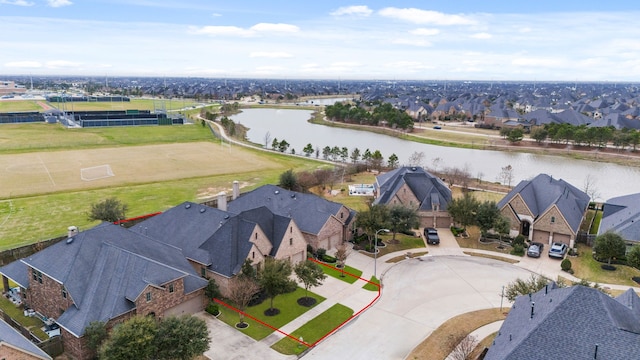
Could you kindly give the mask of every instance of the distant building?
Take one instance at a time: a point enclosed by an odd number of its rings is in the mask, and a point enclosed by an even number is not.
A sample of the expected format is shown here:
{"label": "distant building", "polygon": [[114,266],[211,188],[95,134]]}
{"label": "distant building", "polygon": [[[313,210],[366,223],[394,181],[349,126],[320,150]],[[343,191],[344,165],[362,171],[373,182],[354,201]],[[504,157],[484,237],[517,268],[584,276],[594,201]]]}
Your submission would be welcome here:
{"label": "distant building", "polygon": [[15,82],[11,81],[1,81],[0,79],[0,96],[5,95],[18,94],[22,94],[26,92],[26,88],[24,86],[15,84]]}

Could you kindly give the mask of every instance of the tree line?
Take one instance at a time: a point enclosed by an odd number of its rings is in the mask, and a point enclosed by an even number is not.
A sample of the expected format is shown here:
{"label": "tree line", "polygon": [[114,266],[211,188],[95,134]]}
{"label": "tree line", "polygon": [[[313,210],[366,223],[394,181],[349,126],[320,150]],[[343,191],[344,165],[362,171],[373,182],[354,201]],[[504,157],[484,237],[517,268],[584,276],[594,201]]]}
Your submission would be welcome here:
{"label": "tree line", "polygon": [[405,111],[395,108],[389,103],[374,102],[372,103],[356,102],[356,104],[338,102],[333,105],[329,105],[325,107],[325,114],[328,119],[341,122],[355,124],[376,126],[385,125],[391,128],[396,128],[411,131],[413,128],[414,121]]}
{"label": "tree line", "polygon": [[[578,126],[565,123],[550,123],[540,127],[533,127],[530,132],[530,137],[535,140],[539,144],[546,141],[550,141],[557,144],[572,144],[577,146],[596,147],[603,148],[610,144],[619,149],[626,149],[630,147],[634,152],[640,143],[640,131],[634,129],[626,128],[618,130],[612,126],[606,127],[590,127],[583,125]],[[516,142],[522,140],[523,130],[519,128],[510,129],[504,128],[499,131],[501,135],[512,142]]]}

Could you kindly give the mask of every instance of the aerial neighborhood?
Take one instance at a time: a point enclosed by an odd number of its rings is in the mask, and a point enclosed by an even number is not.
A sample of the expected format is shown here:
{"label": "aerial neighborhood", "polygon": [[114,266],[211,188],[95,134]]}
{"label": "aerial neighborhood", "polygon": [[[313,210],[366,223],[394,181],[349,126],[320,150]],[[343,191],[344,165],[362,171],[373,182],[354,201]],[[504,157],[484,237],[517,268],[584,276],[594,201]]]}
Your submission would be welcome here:
{"label": "aerial neighborhood", "polygon": [[[538,285],[514,296],[510,311],[492,323],[498,335],[479,333],[492,341],[473,358],[498,359],[598,358],[631,358],[638,353],[639,320],[637,287],[629,280],[605,285],[614,295],[588,286],[605,281],[588,278],[570,265],[583,261],[582,254],[605,267],[640,267],[640,256],[635,245],[640,239],[638,193],[597,200],[593,190],[542,172],[516,182],[484,180],[437,157],[430,167],[418,151],[413,159],[370,162],[354,150],[349,161],[326,155],[321,162],[318,148],[307,153],[288,153],[298,186],[288,186],[281,173],[280,182],[262,180],[274,173],[245,174],[255,159],[235,169],[244,181],[228,180],[236,174],[226,174],[223,181],[205,200],[186,197],[136,218],[104,221],[80,228],[70,221],[67,234],[24,252],[11,252],[0,268],[5,297],[27,317],[42,320],[42,327],[70,359],[90,359],[103,354],[92,343],[90,329],[99,322],[110,334],[136,318],[150,318],[161,323],[175,317],[197,315],[230,301],[244,317],[245,304],[236,301],[238,283],[252,273],[258,277],[276,260],[296,269],[309,262],[334,267],[358,280],[361,286],[339,287],[340,276],[310,285],[298,277],[307,292],[313,287],[329,302],[349,304],[363,318],[359,326],[375,331],[368,308],[387,305],[386,301],[408,301],[412,306],[421,303],[393,287],[394,272],[416,276],[420,272],[430,273],[437,262],[471,258],[463,268],[494,266],[502,261],[477,256],[497,257],[510,266],[490,285],[503,290],[522,277],[522,270],[540,275]],[[205,147],[216,171],[238,145],[258,147],[231,133],[225,106],[236,101],[244,106],[303,107],[321,112],[328,122],[340,121],[357,127],[375,119],[378,126],[397,132],[400,123],[378,119],[377,108],[412,119],[406,131],[420,134],[426,127],[436,134],[448,132],[450,128],[488,131],[506,137],[505,129],[520,129],[532,138],[539,129],[549,130],[549,137],[536,142],[592,147],[604,152],[610,147],[635,154],[638,93],[634,87],[594,84],[431,82],[291,81],[225,79],[194,82],[175,78],[168,87],[151,78],[110,78],[111,96],[50,94],[38,100],[57,108],[44,111],[0,113],[1,126],[55,126],[75,132],[101,128],[119,131],[143,125],[163,131],[198,131],[214,139],[215,147]],[[16,330],[7,322],[0,322],[0,355],[19,353],[27,359],[52,359],[26,330]],[[112,181],[122,172],[114,160],[111,165],[79,167],[82,185]],[[121,107],[153,94],[153,110],[69,110],[69,103],[106,103]],[[550,134],[554,126],[576,126],[574,134],[589,128],[608,129],[612,138],[588,140]],[[425,323],[419,331],[396,343],[398,353],[416,352],[432,332]],[[306,348],[311,354],[330,340],[338,350],[341,337],[329,332],[308,343],[301,335],[294,349]],[[196,98],[197,102],[172,115],[157,104],[173,96]],[[291,323],[278,325],[278,335],[257,337],[256,341],[275,347],[290,330]],[[5,80],[3,85],[11,96],[42,95]],[[448,317],[476,310],[462,296]],[[29,79],[29,85],[55,87],[61,83],[50,79]],[[503,297],[493,288],[488,306],[503,308]],[[315,109],[319,98],[307,96],[331,95],[339,101]],[[374,287],[378,297],[365,298],[361,289],[364,282]],[[279,158],[284,151],[269,146],[265,135],[264,153]],[[446,351],[457,352],[467,337],[462,337]],[[599,247],[614,233],[618,245]],[[615,131],[629,136],[620,144],[612,137]],[[337,323],[335,331],[353,331],[342,326],[351,316]],[[205,317],[209,327],[222,321],[212,317]],[[76,80],[78,89],[97,85]],[[178,149],[164,155],[171,164]],[[317,182],[304,188],[302,179],[312,179]],[[314,323],[302,314],[297,321]],[[214,283],[217,292],[213,299],[209,292]],[[560,344],[549,339],[565,336]],[[292,161],[308,161],[308,166]],[[420,321],[435,317],[427,314]]]}

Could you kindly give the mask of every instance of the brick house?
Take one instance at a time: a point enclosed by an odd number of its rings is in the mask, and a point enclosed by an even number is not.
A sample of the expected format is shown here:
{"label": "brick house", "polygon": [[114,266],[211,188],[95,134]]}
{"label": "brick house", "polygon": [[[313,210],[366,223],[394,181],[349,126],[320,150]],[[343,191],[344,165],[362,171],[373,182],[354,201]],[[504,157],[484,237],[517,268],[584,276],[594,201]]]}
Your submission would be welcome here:
{"label": "brick house", "polygon": [[401,167],[376,177],[375,190],[375,199],[373,204],[400,205],[417,210],[422,227],[433,227],[448,228],[452,221],[447,211],[447,207],[452,199],[451,191],[440,179],[427,172],[422,167]]}
{"label": "brick house", "polygon": [[267,257],[290,260],[295,263],[306,258],[306,240],[293,219],[274,214],[265,207],[254,208],[237,214],[198,204],[186,202],[154,217],[148,219],[129,229],[105,222],[89,230],[73,234],[67,239],[30,256],[0,268],[5,289],[10,279],[19,285],[24,296],[24,303],[46,318],[53,319],[60,327],[65,352],[75,359],[88,359],[93,356],[83,337],[85,329],[92,321],[102,321],[109,328],[136,315],[144,315],[162,318],[168,316],[194,313],[202,310],[208,301],[203,294],[208,281],[204,277],[216,279],[224,295],[227,290],[229,280],[239,272],[245,259],[251,259],[257,268]]}
{"label": "brick house", "polygon": [[5,320],[0,319],[0,359],[27,360],[51,360],[51,357],[19,332],[4,321]]}
{"label": "brick house", "polygon": [[287,190],[274,185],[264,185],[252,191],[243,194],[227,204],[230,212],[241,212],[261,206],[265,207],[277,215],[293,219],[299,228],[308,244],[315,248],[332,249],[351,238],[351,229],[355,216],[355,212],[341,204],[327,200],[312,194],[308,194]]}
{"label": "brick house", "polygon": [[556,179],[546,174],[540,174],[531,180],[522,181],[501,200],[497,205],[502,215],[509,219],[512,236],[523,234],[528,240],[548,244],[555,242],[562,242],[573,248],[578,230],[586,214],[590,198],[587,194],[561,179]]}

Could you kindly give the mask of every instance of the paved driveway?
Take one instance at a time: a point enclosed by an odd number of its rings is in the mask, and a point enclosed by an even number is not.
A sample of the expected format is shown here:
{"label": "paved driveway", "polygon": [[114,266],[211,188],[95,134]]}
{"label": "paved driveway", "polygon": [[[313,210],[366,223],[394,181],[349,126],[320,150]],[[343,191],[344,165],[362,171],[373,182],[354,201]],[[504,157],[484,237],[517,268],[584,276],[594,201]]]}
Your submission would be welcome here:
{"label": "paved driveway", "polygon": [[[319,344],[306,355],[304,359],[404,359],[408,353],[442,323],[453,316],[469,311],[500,306],[500,294],[503,286],[517,278],[525,278],[529,276],[529,271],[507,263],[478,257],[460,256],[427,256],[420,259],[414,259],[401,262],[387,270],[383,278],[384,287],[381,299],[370,309],[362,314],[340,331]],[[505,300],[505,306],[511,305]]]}

